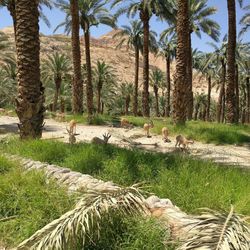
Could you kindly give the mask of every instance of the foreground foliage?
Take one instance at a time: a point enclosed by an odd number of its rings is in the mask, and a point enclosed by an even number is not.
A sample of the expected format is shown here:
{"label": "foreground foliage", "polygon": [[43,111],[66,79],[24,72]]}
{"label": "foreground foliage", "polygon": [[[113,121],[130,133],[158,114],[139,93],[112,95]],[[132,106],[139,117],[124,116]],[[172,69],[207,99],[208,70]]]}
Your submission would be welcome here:
{"label": "foreground foliage", "polygon": [[25,239],[37,230],[64,213],[71,208],[72,200],[63,188],[59,188],[57,184],[51,181],[49,183],[46,179],[45,176],[40,173],[35,172],[31,172],[24,174],[20,167],[17,165],[9,162],[4,158],[0,156],[0,219],[5,218],[13,218],[6,221],[0,222],[0,243],[8,245],[13,245]]}
{"label": "foreground foliage", "polygon": [[232,203],[235,207],[237,212],[245,214],[250,214],[250,194],[249,172],[238,169],[223,167],[210,162],[198,160],[178,154],[147,153],[137,150],[129,150],[117,148],[110,145],[102,146],[87,144],[68,145],[63,143],[51,141],[31,141],[21,142],[16,140],[12,140],[7,143],[0,148],[11,153],[20,155],[44,162],[52,163],[68,167],[72,169],[86,174],[90,174],[96,177],[126,186],[143,181],[147,183],[150,191],[161,197],[165,197],[174,201],[183,210],[187,212],[195,212],[198,207],[208,207],[212,209],[223,209],[227,210]]}

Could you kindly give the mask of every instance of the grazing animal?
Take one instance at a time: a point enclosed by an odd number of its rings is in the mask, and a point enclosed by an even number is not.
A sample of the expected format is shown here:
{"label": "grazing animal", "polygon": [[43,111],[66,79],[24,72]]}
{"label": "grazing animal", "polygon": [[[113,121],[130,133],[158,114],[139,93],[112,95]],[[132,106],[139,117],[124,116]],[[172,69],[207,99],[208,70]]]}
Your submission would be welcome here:
{"label": "grazing animal", "polygon": [[73,133],[70,129],[66,128],[67,131],[69,135],[69,143],[72,144],[76,143],[76,140],[75,133]]}
{"label": "grazing animal", "polygon": [[182,145],[184,149],[188,148],[188,147],[189,144],[193,144],[194,142],[193,140],[189,140],[184,137],[185,136],[179,135],[176,137],[176,143],[175,147],[178,147],[176,146],[180,147]]}
{"label": "grazing animal", "polygon": [[145,123],[143,127],[143,128],[145,132],[145,136],[146,134],[149,139],[150,137],[150,129],[154,127],[154,124],[152,120],[150,120],[150,123]]}
{"label": "grazing animal", "polygon": [[120,125],[122,128],[126,128],[130,126],[130,125],[129,121],[125,118],[121,118]]}
{"label": "grazing animal", "polygon": [[76,134],[76,124],[77,124],[75,120],[71,120],[69,123],[69,130],[72,134]]}
{"label": "grazing animal", "polygon": [[65,121],[65,114],[63,113],[56,113],[56,120],[57,120],[61,122]]}
{"label": "grazing animal", "polygon": [[0,113],[4,114],[6,111],[4,108],[0,108]]}
{"label": "grazing animal", "polygon": [[164,142],[171,142],[171,141],[168,137],[169,133],[169,129],[168,131],[167,127],[163,127],[162,130],[162,135]]}
{"label": "grazing animal", "polygon": [[110,139],[111,135],[108,133],[104,134],[103,133],[103,138],[105,139],[102,139],[98,137],[96,137],[92,138],[91,143],[98,144],[107,144],[109,139]]}

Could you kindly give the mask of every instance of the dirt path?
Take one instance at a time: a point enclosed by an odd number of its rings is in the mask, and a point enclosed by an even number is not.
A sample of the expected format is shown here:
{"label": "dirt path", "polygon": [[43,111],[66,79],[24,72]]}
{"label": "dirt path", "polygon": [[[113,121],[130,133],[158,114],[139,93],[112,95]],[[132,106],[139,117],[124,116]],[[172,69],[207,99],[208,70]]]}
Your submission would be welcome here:
{"label": "dirt path", "polygon": [[[77,125],[77,141],[90,141],[95,136],[102,137],[102,134],[109,132],[112,136],[110,140],[110,143],[123,147],[128,147],[132,145],[128,141],[134,143],[136,147],[151,151],[167,153],[175,151],[175,138],[170,137],[171,141],[170,143],[164,143],[160,135],[153,135],[152,138],[146,138],[141,128],[134,128],[130,130],[119,128],[113,128],[105,126],[91,126]],[[195,141],[195,144],[190,147],[189,153],[200,158],[211,160],[217,163],[221,163],[229,165],[233,165],[250,169],[250,144],[244,146],[222,145],[218,146],[213,144],[206,144]],[[43,139],[63,137],[59,140],[68,141],[68,136],[66,132],[66,123],[60,123],[53,120],[47,120],[45,122],[45,126],[43,134]],[[0,137],[3,132],[18,132],[17,125],[18,119],[15,117],[0,116]],[[146,144],[154,144],[157,143],[157,146],[153,145],[143,145]]]}

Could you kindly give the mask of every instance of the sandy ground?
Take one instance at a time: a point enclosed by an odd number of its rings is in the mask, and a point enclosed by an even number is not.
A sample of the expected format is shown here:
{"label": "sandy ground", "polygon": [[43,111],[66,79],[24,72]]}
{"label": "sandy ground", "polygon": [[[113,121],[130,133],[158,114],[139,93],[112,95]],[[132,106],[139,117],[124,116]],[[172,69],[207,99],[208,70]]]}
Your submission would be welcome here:
{"label": "sandy ground", "polygon": [[[140,128],[127,129],[119,128],[114,128],[106,126],[88,126],[77,124],[77,142],[84,141],[88,142],[95,136],[102,138],[102,134],[109,132],[112,136],[109,142],[122,147],[130,147],[132,146],[146,150],[165,153],[170,152],[177,151],[180,153],[186,153],[200,158],[214,161],[214,162],[246,168],[250,170],[250,143],[243,146],[223,145],[205,144],[197,141],[192,145],[188,151],[177,150],[175,147],[175,137],[170,137],[171,143],[164,143],[161,136],[153,134],[151,138],[146,138],[142,129]],[[60,123],[46,118],[43,135],[43,139],[54,138],[67,142],[68,140],[68,136],[66,130],[67,123]],[[18,132],[17,124],[18,120],[16,117],[0,116],[0,137],[6,136],[6,132],[14,133]]]}

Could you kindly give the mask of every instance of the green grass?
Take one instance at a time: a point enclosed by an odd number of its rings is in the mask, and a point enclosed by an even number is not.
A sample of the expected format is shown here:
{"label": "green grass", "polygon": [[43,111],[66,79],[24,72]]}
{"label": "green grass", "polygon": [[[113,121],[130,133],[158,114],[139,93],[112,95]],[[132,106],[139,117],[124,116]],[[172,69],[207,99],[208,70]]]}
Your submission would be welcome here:
{"label": "green grass", "polygon": [[[239,144],[250,143],[250,125],[240,125],[220,124],[212,122],[194,121],[188,121],[185,126],[175,126],[171,120],[171,119],[154,118],[156,119],[153,119],[155,127],[152,130],[154,133],[161,134],[162,127],[167,127],[170,132],[170,136],[181,134],[189,138],[207,143],[224,144]],[[127,117],[130,122],[136,126],[142,127],[145,122],[148,122],[148,119],[143,118],[139,117]]]}
{"label": "green grass", "polygon": [[[24,172],[17,163],[10,162],[5,158],[0,156],[0,219],[12,216],[16,216],[16,218],[3,222],[0,221],[0,247],[3,246],[13,247],[36,232],[36,231],[72,208],[75,201],[74,196],[68,196],[65,189],[61,188],[53,181],[48,182],[43,174],[38,172]],[[111,216],[115,217],[113,222],[106,220],[101,228],[101,239],[94,239],[87,243],[86,249],[91,250],[134,250],[139,249],[152,250],[150,249],[162,250],[166,249],[163,243],[166,238],[166,230],[159,223],[152,219],[127,217]],[[72,246],[71,249],[82,250],[82,244],[80,243],[76,246]]]}
{"label": "green grass", "polygon": [[70,145],[52,141],[31,141],[21,142],[17,140],[10,140],[9,143],[3,145],[0,149],[11,153],[33,158],[33,159],[57,164],[62,166],[69,167],[73,170],[92,175],[105,180],[111,180],[116,183],[123,185],[129,185],[138,182],[146,182],[149,187],[148,190],[162,197],[171,199],[174,203],[186,212],[195,212],[197,208],[204,207],[208,207],[214,209],[228,209],[231,204],[235,205],[237,212],[250,215],[250,172],[228,167],[223,167],[208,161],[199,160],[180,154],[170,154],[148,153],[138,150],[130,150],[118,148],[110,145],[102,146],[87,144],[82,144]]}
{"label": "green grass", "polygon": [[20,167],[16,163],[11,163],[3,157],[0,156],[0,218],[4,218],[12,216],[16,216],[16,218],[5,222],[0,222],[0,245],[13,246],[25,239],[49,222],[63,214],[72,207],[72,198],[69,197],[64,189],[59,187],[54,181],[47,182],[43,174],[35,172],[29,172],[24,174]]}

